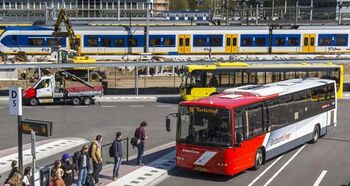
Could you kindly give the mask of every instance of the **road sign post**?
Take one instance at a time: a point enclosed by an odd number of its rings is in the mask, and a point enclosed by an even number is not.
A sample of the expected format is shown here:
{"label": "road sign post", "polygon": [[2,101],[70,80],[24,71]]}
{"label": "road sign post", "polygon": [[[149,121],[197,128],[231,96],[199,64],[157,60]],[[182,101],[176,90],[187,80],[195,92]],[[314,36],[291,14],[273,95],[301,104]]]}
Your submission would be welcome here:
{"label": "road sign post", "polygon": [[21,124],[22,116],[22,91],[21,87],[16,86],[12,86],[9,90],[9,113],[12,115],[17,115],[17,119],[18,119],[17,123],[18,131],[18,162],[20,173],[21,174],[23,174],[23,149]]}
{"label": "road sign post", "polygon": [[32,129],[31,132],[31,146],[32,162],[32,168],[31,183],[29,183],[33,186],[35,185],[35,168],[36,164],[35,166],[36,156],[36,136],[34,131]]}

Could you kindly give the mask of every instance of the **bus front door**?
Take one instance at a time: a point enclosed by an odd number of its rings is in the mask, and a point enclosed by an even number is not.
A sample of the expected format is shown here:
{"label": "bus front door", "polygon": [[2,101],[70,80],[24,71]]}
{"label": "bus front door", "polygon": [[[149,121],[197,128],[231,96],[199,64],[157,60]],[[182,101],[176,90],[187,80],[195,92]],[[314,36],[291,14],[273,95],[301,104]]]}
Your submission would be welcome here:
{"label": "bus front door", "polygon": [[190,43],[191,36],[187,34],[185,35],[179,35],[178,38],[178,53],[181,54],[189,54],[191,52]]}
{"label": "bus front door", "polygon": [[237,47],[238,34],[226,34],[226,42],[225,53],[231,54],[236,53],[238,53],[238,45]]}
{"label": "bus front door", "polygon": [[303,37],[303,53],[315,53],[316,49],[315,51],[315,42],[316,34],[304,34]]}

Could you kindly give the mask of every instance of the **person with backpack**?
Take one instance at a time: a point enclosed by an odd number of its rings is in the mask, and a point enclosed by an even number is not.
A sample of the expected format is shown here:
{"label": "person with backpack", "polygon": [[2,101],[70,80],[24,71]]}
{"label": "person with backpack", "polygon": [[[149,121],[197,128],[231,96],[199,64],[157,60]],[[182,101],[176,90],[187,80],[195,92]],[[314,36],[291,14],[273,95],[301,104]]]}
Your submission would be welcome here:
{"label": "person with backpack", "polygon": [[122,160],[122,155],[123,153],[121,139],[122,141],[122,134],[121,132],[117,132],[116,135],[116,137],[111,146],[109,150],[110,152],[110,157],[113,157],[114,159],[113,177],[113,179],[114,181],[118,179],[119,177],[119,170]]}
{"label": "person with backpack", "polygon": [[14,174],[17,169],[15,168],[18,168],[17,163],[17,161],[16,160],[12,160],[11,165],[11,169],[10,173],[4,183],[4,184],[8,184],[8,180],[9,181],[11,177],[13,177]]}
{"label": "person with backpack", "polygon": [[90,154],[92,159],[93,165],[93,171],[92,175],[95,181],[95,183],[99,185],[103,183],[99,181],[99,175],[102,170],[102,144],[101,146],[102,140],[102,135],[97,135],[96,138],[96,140],[91,143],[91,154]]}
{"label": "person with backpack", "polygon": [[84,145],[82,148],[82,149],[79,154],[77,153],[73,153],[78,156],[76,160],[77,161],[76,164],[77,165],[76,169],[78,174],[78,179],[77,186],[80,186],[85,185],[87,177],[87,175],[90,169],[90,161],[89,152],[88,154],[89,147],[88,145]]}
{"label": "person with backpack", "polygon": [[137,165],[143,166],[143,156],[144,152],[145,140],[149,138],[145,135],[145,128],[147,125],[148,124],[144,121],[143,120],[140,124],[140,127],[137,128],[134,133],[134,138],[136,138],[140,140],[139,144],[136,145],[138,150],[137,159]]}

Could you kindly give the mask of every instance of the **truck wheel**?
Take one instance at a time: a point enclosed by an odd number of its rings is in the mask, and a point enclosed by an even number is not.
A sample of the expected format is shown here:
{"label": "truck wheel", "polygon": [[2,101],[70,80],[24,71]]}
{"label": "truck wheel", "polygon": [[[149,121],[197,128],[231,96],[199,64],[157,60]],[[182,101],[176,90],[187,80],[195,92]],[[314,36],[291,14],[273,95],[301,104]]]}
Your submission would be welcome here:
{"label": "truck wheel", "polygon": [[91,105],[92,103],[92,99],[89,97],[84,97],[84,100],[83,101],[84,105]]}
{"label": "truck wheel", "polygon": [[35,98],[30,98],[29,103],[29,105],[33,106],[37,106],[39,103],[39,102],[38,98],[37,98],[33,97]]}
{"label": "truck wheel", "polygon": [[81,101],[79,97],[75,97],[73,98],[72,99],[72,104],[75,105],[80,105]]}

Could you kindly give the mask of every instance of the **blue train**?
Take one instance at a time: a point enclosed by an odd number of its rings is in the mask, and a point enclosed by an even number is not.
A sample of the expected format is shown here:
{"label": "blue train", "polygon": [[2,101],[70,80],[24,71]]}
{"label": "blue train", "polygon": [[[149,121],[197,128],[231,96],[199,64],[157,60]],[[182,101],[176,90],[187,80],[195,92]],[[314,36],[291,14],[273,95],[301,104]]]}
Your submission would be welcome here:
{"label": "blue train", "polygon": [[[181,55],[182,54],[208,54],[209,48],[212,54],[261,54],[274,53],[278,54],[287,53],[297,54],[308,53],[346,53],[350,51],[349,44],[349,38],[350,26],[301,26],[296,29],[281,29],[271,30],[266,26],[171,26],[150,27],[148,44],[150,53],[155,54]],[[144,27],[124,27],[102,26],[79,26],[75,28],[75,32],[80,40],[79,52],[83,54],[100,55],[139,54],[144,52],[145,42],[145,35]],[[62,47],[68,47],[68,38],[56,38],[52,36],[53,28],[38,26],[9,26],[0,29],[0,51],[5,54],[16,54],[21,51],[27,54],[49,54],[51,46],[60,45]]]}

